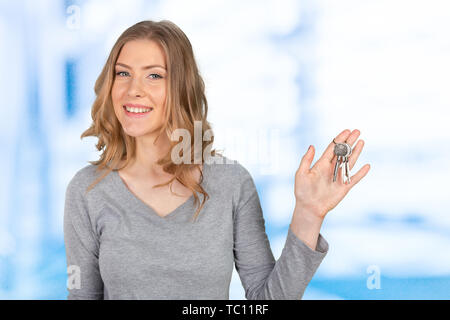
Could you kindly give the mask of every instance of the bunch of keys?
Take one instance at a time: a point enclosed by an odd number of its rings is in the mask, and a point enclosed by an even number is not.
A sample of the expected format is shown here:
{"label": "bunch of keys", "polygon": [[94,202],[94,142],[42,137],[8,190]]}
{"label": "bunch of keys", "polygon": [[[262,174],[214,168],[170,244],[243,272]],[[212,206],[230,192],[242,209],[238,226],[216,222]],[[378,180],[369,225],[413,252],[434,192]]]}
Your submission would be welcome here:
{"label": "bunch of keys", "polygon": [[336,164],[334,170],[333,182],[335,182],[337,176],[338,168],[342,166],[343,168],[343,173],[342,175],[343,179],[343,183],[350,183],[350,173],[348,161],[348,157],[352,154],[352,150],[350,145],[346,143],[336,143],[334,150],[334,154],[338,157],[337,158]]}

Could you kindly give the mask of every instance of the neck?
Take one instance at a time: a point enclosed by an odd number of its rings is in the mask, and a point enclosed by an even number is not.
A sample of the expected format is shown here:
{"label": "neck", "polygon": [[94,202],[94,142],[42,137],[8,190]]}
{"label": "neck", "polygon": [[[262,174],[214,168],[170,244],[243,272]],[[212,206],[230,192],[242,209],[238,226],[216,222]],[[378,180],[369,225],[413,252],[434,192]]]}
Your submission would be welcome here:
{"label": "neck", "polygon": [[155,143],[156,135],[136,137],[136,156],[127,166],[126,170],[139,176],[151,176],[155,177],[168,175],[163,170],[161,166],[156,163],[159,159],[169,151],[170,143],[168,137],[163,133]]}

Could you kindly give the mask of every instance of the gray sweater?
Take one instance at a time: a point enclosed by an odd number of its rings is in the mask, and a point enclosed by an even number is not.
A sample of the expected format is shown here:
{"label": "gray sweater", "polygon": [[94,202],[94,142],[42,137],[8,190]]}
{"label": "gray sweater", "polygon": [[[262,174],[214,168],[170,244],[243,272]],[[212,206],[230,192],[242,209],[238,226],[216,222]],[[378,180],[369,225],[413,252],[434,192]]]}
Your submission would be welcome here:
{"label": "gray sweater", "polygon": [[[95,166],[90,164],[78,171],[69,183],[66,192],[64,216],[64,237],[68,270],[68,299],[229,299],[229,288],[234,264],[241,280],[247,299],[301,299],[305,289],[328,251],[328,242],[319,234],[316,250],[311,249],[288,228],[287,238],[279,259],[275,261],[265,229],[265,224],[258,194],[253,179],[246,168],[236,162],[232,164],[204,163],[204,178],[202,186],[210,196],[195,222],[189,221],[196,209],[193,196],[165,217],[161,217],[130,191],[116,171],[110,173],[85,195],[85,190],[96,177]],[[199,201],[203,200],[203,195],[199,193]],[[224,162],[231,160],[223,156]]]}

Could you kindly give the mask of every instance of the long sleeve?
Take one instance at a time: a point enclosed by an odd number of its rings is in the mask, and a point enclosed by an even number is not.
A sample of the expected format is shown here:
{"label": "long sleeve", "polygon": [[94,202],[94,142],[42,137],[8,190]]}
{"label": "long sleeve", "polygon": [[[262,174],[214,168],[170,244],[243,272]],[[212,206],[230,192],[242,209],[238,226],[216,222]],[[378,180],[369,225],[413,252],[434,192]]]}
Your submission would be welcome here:
{"label": "long sleeve", "polygon": [[275,261],[265,229],[263,214],[256,188],[253,179],[247,170],[243,166],[240,175],[240,182],[235,195],[237,200],[234,209],[234,247],[235,265],[244,288],[246,298],[250,300],[301,299],[308,284],[328,251],[328,243],[320,233],[315,251],[310,248],[293,233],[289,226],[286,242],[279,259]]}
{"label": "long sleeve", "polygon": [[103,284],[99,269],[99,242],[93,230],[88,214],[85,197],[83,197],[83,184],[77,182],[77,176],[75,176],[68,185],[65,197],[64,220],[64,238],[68,271],[68,280],[67,287],[69,300],[77,300],[81,299],[86,300],[94,300],[103,299]]}

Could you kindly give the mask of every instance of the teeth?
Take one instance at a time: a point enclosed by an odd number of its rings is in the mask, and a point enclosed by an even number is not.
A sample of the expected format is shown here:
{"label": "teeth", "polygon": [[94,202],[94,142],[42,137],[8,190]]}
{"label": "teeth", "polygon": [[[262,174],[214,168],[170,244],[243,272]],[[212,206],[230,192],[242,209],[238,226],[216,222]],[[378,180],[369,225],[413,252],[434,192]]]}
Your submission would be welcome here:
{"label": "teeth", "polygon": [[144,113],[149,112],[153,109],[151,107],[150,109],[144,108],[136,108],[125,106],[125,107],[128,112],[137,113]]}

